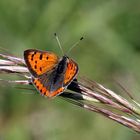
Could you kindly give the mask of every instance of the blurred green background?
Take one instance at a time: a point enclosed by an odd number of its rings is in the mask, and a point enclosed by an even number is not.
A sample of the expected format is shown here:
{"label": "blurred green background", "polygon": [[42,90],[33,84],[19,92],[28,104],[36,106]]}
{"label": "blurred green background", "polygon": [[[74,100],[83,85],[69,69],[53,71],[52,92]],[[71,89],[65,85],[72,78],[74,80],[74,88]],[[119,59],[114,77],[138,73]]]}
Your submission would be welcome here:
{"label": "blurred green background", "polygon": [[[53,35],[54,31],[58,34],[64,50],[68,50],[82,35],[85,38],[77,47],[72,50],[69,56],[73,58],[79,65],[80,70],[79,75],[81,76],[85,76],[100,83],[113,90],[120,93],[114,83],[112,79],[117,79],[132,92],[134,97],[140,102],[140,89],[139,85],[140,81],[140,13],[140,1],[136,0],[58,0],[5,0],[0,0],[0,46],[7,49],[13,54],[19,57],[23,57],[23,51],[26,49],[32,48],[56,52],[61,57],[61,52]],[[102,140],[139,140],[140,136],[131,130],[120,125],[97,114],[77,107],[57,98],[53,100],[49,100],[38,95],[31,91],[16,89],[9,86],[4,87],[1,83],[0,100],[0,140],[72,140],[97,140],[95,139]]]}

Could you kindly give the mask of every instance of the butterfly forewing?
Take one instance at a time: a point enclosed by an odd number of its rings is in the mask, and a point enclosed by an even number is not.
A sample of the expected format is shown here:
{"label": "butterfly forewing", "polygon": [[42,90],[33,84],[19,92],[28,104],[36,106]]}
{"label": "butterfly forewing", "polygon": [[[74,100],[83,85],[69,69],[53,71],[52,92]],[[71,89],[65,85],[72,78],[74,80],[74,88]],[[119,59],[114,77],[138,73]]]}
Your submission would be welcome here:
{"label": "butterfly forewing", "polygon": [[76,76],[78,72],[78,66],[76,62],[75,62],[71,59],[70,58],[68,64],[67,62],[67,67],[66,72],[64,76],[64,86],[66,86],[70,84]]}
{"label": "butterfly forewing", "polygon": [[29,70],[33,76],[37,77],[45,73],[46,73],[51,70],[55,67],[59,60],[56,54],[55,54],[51,52],[36,50],[29,49],[29,50],[24,51],[24,59],[26,63]]}

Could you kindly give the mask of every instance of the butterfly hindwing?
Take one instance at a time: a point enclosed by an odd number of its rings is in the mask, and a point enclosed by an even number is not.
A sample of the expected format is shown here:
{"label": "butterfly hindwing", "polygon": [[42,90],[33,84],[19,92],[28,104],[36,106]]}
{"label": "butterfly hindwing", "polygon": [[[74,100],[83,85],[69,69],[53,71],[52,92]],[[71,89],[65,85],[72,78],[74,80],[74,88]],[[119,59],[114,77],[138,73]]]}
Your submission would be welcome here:
{"label": "butterfly hindwing", "polygon": [[55,53],[45,51],[35,50],[30,49],[25,51],[24,52],[24,59],[26,63],[29,70],[34,77],[37,77],[53,69],[58,62],[59,60],[57,56],[58,55],[53,54]]}
{"label": "butterfly hindwing", "polygon": [[35,86],[41,95],[44,95],[48,97],[53,97],[57,95],[58,95],[63,92],[65,88],[61,86],[56,90],[50,92],[50,91],[49,88],[48,90],[49,86],[47,88],[44,84],[45,84],[48,82],[46,80],[45,82],[43,85],[42,80],[38,78],[32,78],[32,81]]}

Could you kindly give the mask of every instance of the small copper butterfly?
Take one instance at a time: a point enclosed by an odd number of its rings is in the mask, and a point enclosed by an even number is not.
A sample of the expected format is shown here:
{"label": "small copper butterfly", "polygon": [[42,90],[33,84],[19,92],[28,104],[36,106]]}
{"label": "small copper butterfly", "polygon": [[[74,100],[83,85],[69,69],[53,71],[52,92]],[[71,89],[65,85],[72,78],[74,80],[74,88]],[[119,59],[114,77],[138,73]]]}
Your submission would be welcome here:
{"label": "small copper butterfly", "polygon": [[54,97],[62,93],[67,87],[75,78],[78,72],[78,65],[75,61],[68,57],[69,56],[64,55],[59,59],[57,55],[56,54],[52,52],[44,51],[33,49],[29,49],[24,51],[24,59],[27,66],[32,76],[32,82],[33,84],[40,93],[42,95],[44,95],[48,97]]}

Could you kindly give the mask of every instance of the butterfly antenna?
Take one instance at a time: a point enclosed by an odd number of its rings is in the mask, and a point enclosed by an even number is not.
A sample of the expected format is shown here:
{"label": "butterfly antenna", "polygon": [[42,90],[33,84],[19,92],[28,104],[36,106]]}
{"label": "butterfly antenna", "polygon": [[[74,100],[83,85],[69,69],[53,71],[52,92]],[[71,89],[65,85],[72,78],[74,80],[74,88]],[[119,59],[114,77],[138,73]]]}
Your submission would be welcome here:
{"label": "butterfly antenna", "polygon": [[75,47],[80,43],[80,41],[84,39],[82,36],[79,40],[70,47],[66,54],[67,54]]}
{"label": "butterfly antenna", "polygon": [[64,55],[64,51],[63,50],[59,39],[56,33],[54,33],[54,35],[57,41],[59,47],[63,55]]}

